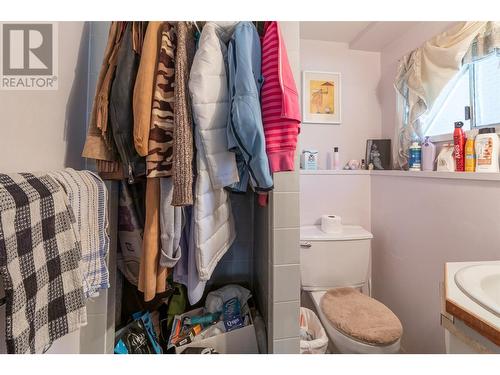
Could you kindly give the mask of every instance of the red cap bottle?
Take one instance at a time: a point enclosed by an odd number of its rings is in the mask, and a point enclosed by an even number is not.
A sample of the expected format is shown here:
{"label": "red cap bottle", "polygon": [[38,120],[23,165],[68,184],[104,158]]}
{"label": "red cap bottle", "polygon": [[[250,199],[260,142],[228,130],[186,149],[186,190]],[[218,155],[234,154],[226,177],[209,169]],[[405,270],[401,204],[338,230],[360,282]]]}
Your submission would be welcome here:
{"label": "red cap bottle", "polygon": [[453,135],[454,145],[454,152],[455,164],[456,168],[455,169],[457,172],[461,172],[465,171],[465,144],[466,140],[465,134],[462,128],[464,124],[460,121],[454,123],[455,127]]}

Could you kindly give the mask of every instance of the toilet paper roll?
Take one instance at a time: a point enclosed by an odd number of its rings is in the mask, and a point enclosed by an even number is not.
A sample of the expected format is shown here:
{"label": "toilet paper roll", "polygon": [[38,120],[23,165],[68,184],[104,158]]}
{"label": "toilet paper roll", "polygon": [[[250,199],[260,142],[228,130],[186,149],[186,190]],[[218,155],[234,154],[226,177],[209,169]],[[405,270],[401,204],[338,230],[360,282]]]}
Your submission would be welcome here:
{"label": "toilet paper roll", "polygon": [[342,226],[341,217],[337,215],[322,215],[321,218],[321,230],[326,233],[338,233],[342,231]]}

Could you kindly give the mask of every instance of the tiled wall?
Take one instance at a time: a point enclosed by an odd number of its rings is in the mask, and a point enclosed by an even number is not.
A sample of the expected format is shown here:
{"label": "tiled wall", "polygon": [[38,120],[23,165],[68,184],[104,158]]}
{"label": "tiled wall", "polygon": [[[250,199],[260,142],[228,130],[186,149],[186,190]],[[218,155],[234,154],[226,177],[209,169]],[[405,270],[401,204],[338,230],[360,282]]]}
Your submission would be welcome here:
{"label": "tiled wall", "polygon": [[[275,188],[270,200],[272,229],[271,238],[271,270],[270,294],[272,298],[272,312],[270,322],[268,326],[270,339],[269,346],[269,353],[299,353],[299,324],[300,290],[299,239],[300,214],[299,205],[299,170],[298,159],[296,157],[295,172],[282,172],[274,175],[274,184]],[[288,56],[298,89],[300,88],[299,27],[299,22],[280,22],[281,30],[286,44]]]}
{"label": "tiled wall", "polygon": [[239,283],[243,285],[248,285],[252,290],[254,289],[253,276],[253,262],[254,234],[253,230],[254,226],[253,220],[254,216],[253,212],[254,206],[254,195],[251,191],[246,194],[231,194],[231,201],[237,236],[234,243],[220,261],[214,271],[210,280],[207,284],[207,291],[211,288],[229,283]]}

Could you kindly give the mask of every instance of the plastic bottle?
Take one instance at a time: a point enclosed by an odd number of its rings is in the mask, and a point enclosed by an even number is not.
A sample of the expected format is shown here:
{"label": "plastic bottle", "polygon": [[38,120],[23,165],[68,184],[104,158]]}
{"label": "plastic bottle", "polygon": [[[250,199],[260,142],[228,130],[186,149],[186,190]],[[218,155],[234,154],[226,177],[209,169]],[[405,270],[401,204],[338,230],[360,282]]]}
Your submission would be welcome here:
{"label": "plastic bottle", "polygon": [[475,142],[475,138],[477,134],[478,133],[473,130],[471,130],[467,135],[467,140],[465,144],[465,172],[475,172],[476,161],[475,148],[474,146]]}
{"label": "plastic bottle", "polygon": [[409,150],[410,154],[409,163],[409,170],[412,171],[421,171],[421,154],[422,150],[421,146],[418,142],[414,141],[410,147]]}
{"label": "plastic bottle", "polygon": [[429,137],[425,137],[424,143],[422,145],[422,170],[425,171],[433,171],[434,169],[434,162],[436,158],[436,148],[434,144],[429,140]]}
{"label": "plastic bottle", "polygon": [[334,147],[333,157],[333,161],[332,166],[334,170],[340,170],[340,162],[339,153],[339,149],[338,147]]}
{"label": "plastic bottle", "polygon": [[462,128],[464,124],[460,121],[454,123],[455,129],[453,134],[454,146],[455,170],[458,172],[463,172],[465,169],[465,136],[464,132]]}
{"label": "plastic bottle", "polygon": [[476,172],[483,172],[490,173],[499,172],[499,153],[500,141],[498,136],[495,132],[495,128],[484,128],[479,130],[479,133],[475,140],[476,162]]}

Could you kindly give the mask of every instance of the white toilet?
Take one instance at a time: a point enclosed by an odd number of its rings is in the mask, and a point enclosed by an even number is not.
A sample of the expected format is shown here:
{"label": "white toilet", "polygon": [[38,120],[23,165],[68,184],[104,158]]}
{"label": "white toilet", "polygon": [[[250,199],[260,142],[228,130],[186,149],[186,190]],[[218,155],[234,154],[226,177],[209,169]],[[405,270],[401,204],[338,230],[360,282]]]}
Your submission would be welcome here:
{"label": "white toilet", "polygon": [[369,272],[372,234],[359,226],[344,225],[339,233],[325,233],[317,226],[301,226],[300,240],[301,283],[303,291],[307,292],[330,339],[341,353],[389,354],[399,352],[402,329],[400,321],[392,311],[380,302],[358,291],[367,285]]}

